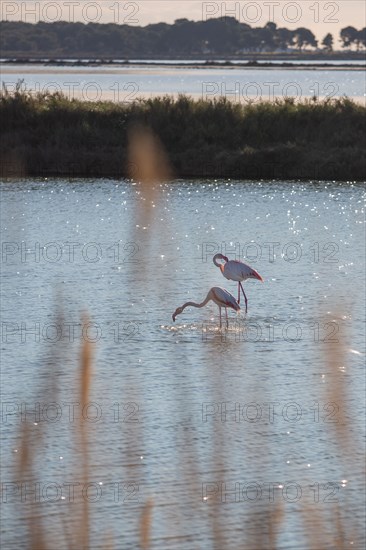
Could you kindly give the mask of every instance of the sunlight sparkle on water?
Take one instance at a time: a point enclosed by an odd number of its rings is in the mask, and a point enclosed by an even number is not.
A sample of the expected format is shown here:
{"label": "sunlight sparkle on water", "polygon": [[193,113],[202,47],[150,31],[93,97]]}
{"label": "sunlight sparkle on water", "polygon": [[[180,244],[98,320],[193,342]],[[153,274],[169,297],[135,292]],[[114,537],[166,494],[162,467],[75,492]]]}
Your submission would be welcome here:
{"label": "sunlight sparkle on water", "polygon": [[[120,324],[145,322],[145,334],[117,346],[107,341],[98,343],[92,390],[114,402],[135,401],[137,387],[145,398],[146,421],[141,432],[135,434],[126,423],[126,437],[121,438],[97,423],[93,427],[97,454],[92,456],[97,468],[94,479],[104,479],[101,468],[108,450],[108,468],[116,480],[121,473],[121,457],[127,447],[133,455],[135,465],[145,469],[157,495],[166,480],[184,482],[192,460],[214,472],[217,450],[225,468],[218,479],[235,479],[245,458],[261,456],[264,465],[279,475],[271,480],[299,479],[313,468],[314,481],[338,480],[338,487],[351,489],[346,480],[350,476],[356,485],[349,503],[339,499],[340,515],[361,515],[362,495],[357,489],[363,466],[361,454],[351,446],[339,455],[324,452],[329,440],[329,450],[336,451],[333,431],[326,440],[327,425],[332,409],[322,409],[321,390],[332,389],[333,376],[340,381],[339,389],[351,409],[352,433],[357,445],[363,429],[361,415],[355,413],[362,400],[363,314],[362,277],[364,254],[360,204],[355,214],[349,202],[360,197],[360,188],[342,187],[330,200],[322,185],[294,184],[290,197],[289,182],[269,184],[235,182],[235,192],[223,192],[223,185],[180,182],[166,188],[170,192],[160,196],[149,220],[141,218],[137,227],[133,209],[136,187],[121,181],[119,190],[108,181],[86,186],[64,181],[61,186],[71,194],[52,193],[46,209],[40,208],[40,194],[24,193],[24,184],[9,188],[10,210],[4,209],[3,227],[12,242],[13,204],[20,204],[15,219],[28,252],[31,243],[40,241],[45,252],[47,242],[66,242],[78,233],[80,243],[92,242],[97,234],[99,242],[114,243],[117,235],[121,244],[137,240],[145,257],[151,242],[151,258],[164,260],[154,272],[153,284],[142,292],[142,267],[115,262],[87,265],[82,256],[78,265],[66,261],[55,266],[32,261],[2,264],[6,274],[4,293],[9,311],[21,312],[29,321],[47,320],[48,308],[53,302],[53,284],[64,284],[72,321],[86,304],[103,328],[116,318]],[[202,266],[202,244],[212,240],[234,247],[237,243],[291,241],[296,228],[303,236],[299,263],[276,247],[272,263],[264,247],[256,265],[267,281],[265,285],[247,282],[249,304],[248,317],[228,311],[229,331],[219,329],[219,317],[215,304],[202,311],[189,310],[173,323],[171,314],[183,301],[202,298],[212,285],[224,286],[236,296],[237,283],[225,280],[210,262]],[[225,402],[262,403],[266,400],[286,404],[290,398],[309,405],[316,398],[319,403],[319,423],[299,422],[293,432],[285,430],[287,424],[275,425],[259,422],[244,434],[234,422],[226,423],[227,444],[221,445],[204,423],[187,414],[187,401],[198,403]],[[31,378],[49,360],[31,334],[24,346],[7,346],[4,375],[13,395],[36,398],[39,389]],[[319,321],[319,341],[328,335],[326,320],[347,327],[346,354],[332,370],[308,326],[314,321]],[[56,450],[69,448],[67,430],[59,430],[58,448],[44,459],[49,476],[67,468],[78,470],[77,457],[72,453],[62,460]],[[176,491],[160,491],[158,504],[185,518],[191,513],[191,502],[177,498]],[[223,535],[231,537],[237,526],[251,518],[251,511],[231,507],[229,525],[222,524]],[[296,322],[299,317],[304,321],[301,325],[306,346],[283,337],[282,327]],[[282,526],[286,550],[295,548],[303,534],[301,526],[292,533],[293,523],[287,524],[288,514]],[[263,332],[263,342],[243,331],[257,326],[264,329],[276,324],[274,342]],[[322,248],[330,239],[339,245],[338,261],[327,266],[328,251]],[[126,534],[116,531],[116,536],[130,536],[137,511],[125,507]],[[8,441],[9,476],[22,451],[12,447],[15,438]],[[344,545],[358,546],[357,534],[351,529],[344,534]],[[276,454],[263,453],[263,441],[269,434]],[[51,185],[59,189],[59,179],[42,188],[44,205],[48,201]],[[185,430],[182,445],[175,445],[176,428]],[[205,532],[205,518],[196,517],[194,527]],[[60,383],[66,387],[72,372],[68,367]],[[101,214],[91,217],[88,209],[100,204]],[[109,522],[109,508],[100,511],[102,521]],[[201,502],[214,501],[216,497],[197,495]],[[319,242],[319,257],[313,256],[314,243]],[[147,462],[139,450],[154,458]],[[188,204],[187,185],[193,190]],[[144,223],[149,223],[149,232],[141,230]],[[255,474],[255,461],[247,476]],[[16,540],[10,550],[20,548]],[[74,346],[76,362],[79,345]],[[164,535],[162,522],[158,535]],[[166,414],[159,414],[161,403]],[[184,548],[193,546],[188,539]],[[289,451],[293,459],[284,459]],[[318,200],[318,210],[312,206]],[[306,456],[314,462],[304,462]]]}

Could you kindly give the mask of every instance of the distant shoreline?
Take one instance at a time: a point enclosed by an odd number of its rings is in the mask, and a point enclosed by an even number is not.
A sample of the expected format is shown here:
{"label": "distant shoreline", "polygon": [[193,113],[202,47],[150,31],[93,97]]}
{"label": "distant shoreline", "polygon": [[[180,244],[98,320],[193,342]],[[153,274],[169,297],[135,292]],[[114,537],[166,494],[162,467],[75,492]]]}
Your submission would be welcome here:
{"label": "distant shoreline", "polygon": [[117,67],[162,67],[192,69],[228,68],[235,69],[239,68],[254,69],[287,69],[320,70],[324,69],[331,70],[366,70],[366,64],[361,62],[357,64],[345,62],[341,64],[325,63],[307,63],[283,61],[279,62],[267,61],[245,61],[241,62],[225,61],[197,61],[181,62],[177,60],[150,60],[146,61],[142,60],[135,61],[111,60],[100,60],[96,59],[84,60],[50,59],[18,59],[2,59],[0,63],[6,65],[42,65],[46,66],[75,67],[110,66]]}

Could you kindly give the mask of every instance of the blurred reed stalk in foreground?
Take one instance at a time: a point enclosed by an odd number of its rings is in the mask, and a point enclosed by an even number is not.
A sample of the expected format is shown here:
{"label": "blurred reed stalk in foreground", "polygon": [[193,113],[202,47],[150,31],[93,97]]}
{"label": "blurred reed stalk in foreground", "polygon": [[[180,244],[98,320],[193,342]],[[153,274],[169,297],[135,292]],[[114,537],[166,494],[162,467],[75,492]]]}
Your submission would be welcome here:
{"label": "blurred reed stalk in foreground", "polygon": [[130,127],[128,135],[128,170],[131,180],[139,182],[141,191],[141,199],[144,202],[137,207],[138,224],[147,226],[151,223],[152,211],[159,198],[160,186],[161,182],[172,180],[172,171],[169,161],[159,137],[147,126],[140,124],[136,124]]}
{"label": "blurred reed stalk in foreground", "polygon": [[144,506],[141,514],[140,523],[140,546],[142,550],[148,550],[150,547],[150,537],[152,514],[153,502],[150,498]]}
{"label": "blurred reed stalk in foreground", "polygon": [[[144,285],[149,296],[149,307],[154,307],[153,301],[157,295],[166,308],[171,308],[168,297],[175,286],[174,278],[170,276],[165,279],[165,292],[156,287],[154,278],[148,275],[151,270],[152,262],[160,260],[165,254],[167,242],[166,233],[161,231],[161,223],[157,224],[158,219],[163,220],[168,233],[169,225],[168,210],[164,209],[166,198],[166,189],[165,184],[171,181],[174,176],[173,169],[161,139],[148,124],[138,123],[131,123],[128,132],[128,171],[130,179],[136,184],[136,191],[137,199],[134,205],[131,231],[132,239],[137,239],[142,244],[144,251],[139,258],[138,272],[146,274]],[[126,285],[132,284],[136,277],[132,268],[130,275],[126,277]],[[175,257],[169,257],[170,272],[175,268]]]}
{"label": "blurred reed stalk in foreground", "polygon": [[[38,477],[35,469],[35,465],[37,458],[37,453],[42,452],[45,441],[45,434],[42,428],[42,423],[34,422],[29,422],[26,417],[21,423],[20,438],[20,450],[19,461],[15,473],[16,476],[15,483],[30,482]],[[47,541],[47,531],[42,520],[41,509],[41,505],[36,502],[31,504],[31,509],[26,509],[25,515],[29,534],[29,548],[32,550],[50,550]],[[40,392],[45,403],[51,403],[57,401],[59,389],[57,379],[57,365],[64,350],[58,342],[45,362],[45,376],[43,380],[43,385]],[[57,315],[57,320],[58,326],[62,326],[63,320],[63,316],[61,312]]]}
{"label": "blurred reed stalk in foreground", "polygon": [[158,136],[154,133],[150,127],[140,124],[136,124],[130,127],[128,138],[129,145],[128,148],[128,166],[130,178],[141,182],[147,191],[149,185],[172,179],[172,171],[168,157]]}
{"label": "blurred reed stalk in foreground", "polygon": [[[347,361],[346,333],[340,332],[336,341],[326,340],[323,346],[321,357],[326,379],[324,390],[324,402],[336,405],[341,414],[341,418],[334,422],[327,425],[329,431],[328,435],[334,434],[337,442],[337,449],[339,453],[344,471],[352,471],[352,462],[357,455],[357,444],[351,434],[351,428],[349,420],[348,402],[349,398],[346,377],[344,371]],[[347,516],[347,524],[342,516],[339,501],[337,501],[332,519],[332,535],[326,535],[326,528],[329,521],[320,507],[316,509],[310,505],[306,506],[301,509],[302,518],[308,538],[309,548],[315,550],[322,548],[329,548],[336,550],[344,550],[350,547],[357,548],[357,546],[349,546],[354,544],[354,539],[360,541],[364,540],[360,526],[354,518]],[[351,502],[349,497],[347,505]],[[348,506],[344,506],[345,511]],[[340,319],[341,315],[336,317]]]}
{"label": "blurred reed stalk in foreground", "polygon": [[[83,339],[80,361],[80,392],[81,410],[86,406],[89,401],[90,390],[92,378],[92,368],[93,346],[88,340]],[[84,487],[89,482],[90,478],[89,456],[88,423],[83,421],[83,414],[80,417],[80,435],[82,466],[81,478]],[[78,540],[79,540],[78,546],[84,550],[90,549],[89,539],[90,527],[89,500],[84,497],[83,502],[82,518]],[[88,319],[85,314],[82,319],[83,326],[88,325]]]}
{"label": "blurred reed stalk in foreground", "polygon": [[[39,474],[35,468],[35,464],[44,450],[45,438],[46,434],[39,423],[22,422],[20,434],[20,450],[16,474],[15,483],[33,482]],[[60,512],[60,519],[64,543],[60,548],[78,550],[88,550],[94,548],[93,543],[90,539],[91,531],[91,522],[89,502],[88,498],[83,498],[81,507],[73,502],[71,521],[64,517],[62,509]],[[46,521],[42,520],[41,506],[31,502],[31,511],[26,513],[29,537],[26,547],[32,550],[51,550],[50,533],[46,526]],[[81,411],[90,401],[90,393],[93,376],[94,345],[84,338],[82,344],[79,363],[79,379],[80,405]],[[92,473],[90,466],[90,453],[91,447],[89,436],[90,422],[85,422],[82,414],[76,435],[77,441],[77,450],[80,454],[80,470],[78,478],[85,487],[90,481]],[[46,365],[44,388],[40,393],[45,403],[51,403],[56,402],[59,389],[57,385],[57,366],[59,358],[56,349]],[[140,544],[141,550],[148,550],[150,546],[151,521],[153,502],[150,498],[143,507],[139,522]],[[115,550],[119,547],[114,544],[112,534],[106,532],[102,550]],[[90,321],[85,314],[82,318],[83,327]]]}

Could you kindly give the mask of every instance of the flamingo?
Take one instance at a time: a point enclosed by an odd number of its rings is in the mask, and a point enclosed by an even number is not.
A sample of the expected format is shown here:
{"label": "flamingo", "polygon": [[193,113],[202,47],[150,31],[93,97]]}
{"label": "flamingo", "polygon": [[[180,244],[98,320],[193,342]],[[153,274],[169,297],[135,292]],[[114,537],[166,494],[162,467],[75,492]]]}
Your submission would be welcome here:
{"label": "flamingo", "polygon": [[172,316],[173,322],[175,322],[176,316],[182,313],[185,308],[189,306],[200,308],[204,307],[209,301],[213,301],[219,306],[220,320],[220,330],[222,326],[221,309],[224,306],[226,315],[226,326],[228,329],[228,320],[227,309],[228,307],[236,311],[240,311],[240,306],[232,294],[230,294],[227,290],[220,287],[212,287],[209,291],[205,299],[202,303],[198,304],[194,302],[188,302],[181,306],[176,309]]}
{"label": "flamingo", "polygon": [[[222,254],[216,254],[213,259],[215,266],[219,267],[223,275],[226,279],[231,280],[238,281],[238,298],[237,303],[240,304],[240,288],[242,291],[244,296],[246,309],[245,310],[247,314],[247,309],[248,301],[241,282],[249,278],[254,278],[259,280],[263,283],[263,279],[259,273],[248,265],[240,261],[236,260],[230,260]],[[218,262],[217,260],[224,260],[224,264]]]}

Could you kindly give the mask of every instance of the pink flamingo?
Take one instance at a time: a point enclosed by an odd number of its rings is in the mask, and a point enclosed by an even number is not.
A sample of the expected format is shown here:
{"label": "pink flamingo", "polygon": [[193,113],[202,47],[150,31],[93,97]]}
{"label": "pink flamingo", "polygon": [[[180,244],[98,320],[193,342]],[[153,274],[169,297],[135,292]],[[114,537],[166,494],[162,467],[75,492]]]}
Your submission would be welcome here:
{"label": "pink flamingo", "polygon": [[[231,280],[238,281],[238,298],[237,303],[240,304],[240,288],[242,291],[244,296],[246,309],[245,311],[247,312],[247,307],[248,301],[241,282],[247,280],[245,279],[253,278],[257,279],[263,282],[263,279],[259,273],[248,265],[240,261],[236,260],[230,260],[225,256],[221,254],[216,254],[213,259],[215,266],[219,267],[223,275],[226,279]],[[224,264],[218,262],[217,260],[224,260]]]}
{"label": "pink flamingo", "polygon": [[209,301],[213,301],[215,303],[219,306],[220,318],[220,329],[222,326],[221,308],[224,307],[226,315],[226,325],[228,329],[228,320],[227,309],[228,307],[236,311],[240,311],[240,306],[232,294],[231,294],[226,290],[220,287],[212,287],[209,291],[205,299],[202,303],[198,304],[194,302],[188,302],[181,306],[176,309],[172,316],[173,322],[175,322],[176,316],[182,313],[185,308],[190,306],[198,308],[204,307]]}

